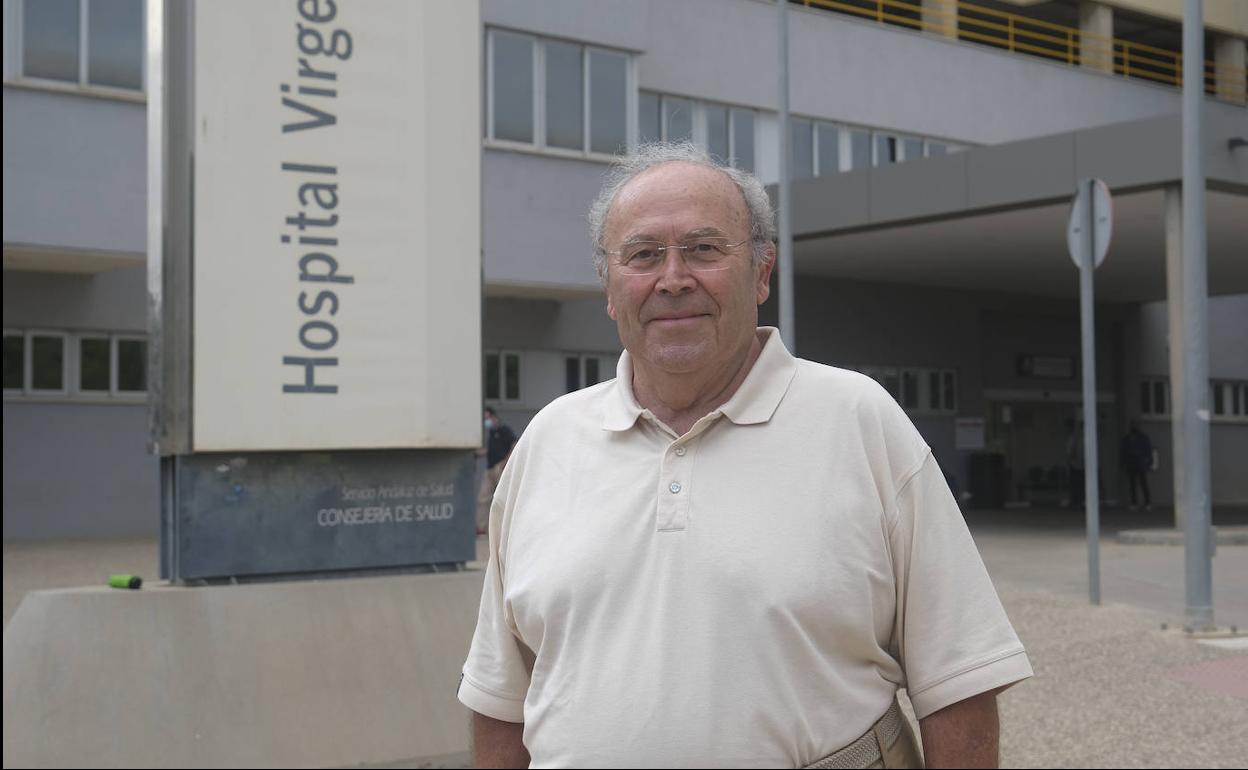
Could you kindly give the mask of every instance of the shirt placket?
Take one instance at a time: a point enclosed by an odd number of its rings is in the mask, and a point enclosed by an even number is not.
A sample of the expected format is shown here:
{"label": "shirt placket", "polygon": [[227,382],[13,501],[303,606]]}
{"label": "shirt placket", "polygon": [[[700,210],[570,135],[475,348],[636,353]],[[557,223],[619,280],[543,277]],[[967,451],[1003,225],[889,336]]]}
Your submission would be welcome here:
{"label": "shirt placket", "polygon": [[666,443],[660,461],[658,500],[656,515],[656,529],[661,532],[684,531],[688,527],[693,499],[693,469],[701,436],[720,414],[715,412],[699,420],[687,434],[679,438],[666,434],[673,440]]}

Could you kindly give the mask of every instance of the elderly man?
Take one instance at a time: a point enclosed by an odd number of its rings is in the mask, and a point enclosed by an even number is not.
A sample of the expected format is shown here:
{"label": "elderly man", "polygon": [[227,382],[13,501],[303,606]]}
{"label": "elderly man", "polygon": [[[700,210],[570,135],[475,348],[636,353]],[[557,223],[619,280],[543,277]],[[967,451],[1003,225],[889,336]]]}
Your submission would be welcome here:
{"label": "elderly man", "polygon": [[693,145],[646,145],[617,165],[590,213],[596,260],[623,346],[616,379],[558,399],[536,416],[515,449],[491,506],[488,562],[478,624],[461,680],[458,698],[474,712],[474,749],[480,766],[919,767],[912,736],[894,701],[897,689],[906,686],[918,716],[928,766],[988,766],[997,763],[996,693],[1032,673],[930,450],[891,397],[866,376],[793,358],[774,329],[757,328],[757,306],[767,298],[775,251],[772,212],[763,188],[753,176],[717,165]]}

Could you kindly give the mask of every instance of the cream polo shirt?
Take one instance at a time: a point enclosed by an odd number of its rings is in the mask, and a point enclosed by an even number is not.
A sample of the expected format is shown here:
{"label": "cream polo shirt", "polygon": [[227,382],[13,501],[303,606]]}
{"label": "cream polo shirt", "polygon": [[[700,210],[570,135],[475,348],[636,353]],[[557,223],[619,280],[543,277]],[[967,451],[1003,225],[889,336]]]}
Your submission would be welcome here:
{"label": "cream polo shirt", "polygon": [[477,629],[463,672],[458,698],[470,709],[496,719],[524,723],[524,741],[535,767],[804,766],[860,737],[887,708],[899,687],[907,686],[919,718],[970,696],[1031,676],[1031,669],[931,451],[889,394],[864,375],[791,357],[774,329],[765,328],[762,354],[734,396],[680,437],[638,404],[631,391],[632,371],[627,352],[620,359],[616,379],[560,398],[538,413],[513,451],[491,507],[489,556]]}

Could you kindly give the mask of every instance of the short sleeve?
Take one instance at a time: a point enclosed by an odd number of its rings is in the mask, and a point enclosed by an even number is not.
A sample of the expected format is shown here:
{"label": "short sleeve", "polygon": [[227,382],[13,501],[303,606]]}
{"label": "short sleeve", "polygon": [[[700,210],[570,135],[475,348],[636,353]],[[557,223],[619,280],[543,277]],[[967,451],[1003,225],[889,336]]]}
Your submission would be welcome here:
{"label": "short sleeve", "polygon": [[[485,575],[477,625],[467,660],[464,666],[458,692],[458,699],[471,710],[494,719],[516,723],[524,721],[524,703],[531,675],[532,657],[514,633],[505,611],[502,575],[495,538],[492,534],[489,560]],[[491,518],[497,518],[499,506],[496,500]],[[498,532],[497,522],[491,522],[491,532]]]}
{"label": "short sleeve", "polygon": [[1006,615],[961,514],[936,461],[929,452],[916,472],[899,489],[889,531],[897,592],[894,644],[905,672],[908,694],[920,719],[953,703],[1030,677],[1033,673],[1023,648]]}

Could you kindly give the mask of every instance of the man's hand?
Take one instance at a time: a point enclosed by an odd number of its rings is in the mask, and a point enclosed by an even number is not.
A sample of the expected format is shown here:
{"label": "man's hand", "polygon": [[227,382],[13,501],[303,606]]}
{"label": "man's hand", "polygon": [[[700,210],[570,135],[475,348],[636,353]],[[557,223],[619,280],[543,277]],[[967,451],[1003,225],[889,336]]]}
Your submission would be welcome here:
{"label": "man's hand", "polygon": [[474,766],[478,768],[527,768],[530,762],[530,756],[523,744],[523,723],[513,723],[494,719],[474,712],[472,721]]}
{"label": "man's hand", "polygon": [[999,763],[998,745],[999,737],[999,726],[996,695],[999,690],[993,690],[952,704],[920,720],[925,766],[929,768],[997,768]]}

